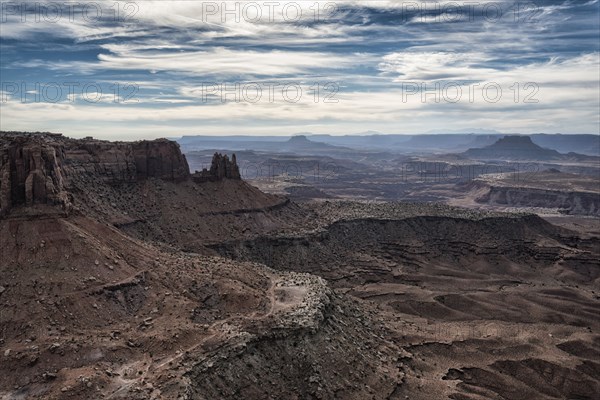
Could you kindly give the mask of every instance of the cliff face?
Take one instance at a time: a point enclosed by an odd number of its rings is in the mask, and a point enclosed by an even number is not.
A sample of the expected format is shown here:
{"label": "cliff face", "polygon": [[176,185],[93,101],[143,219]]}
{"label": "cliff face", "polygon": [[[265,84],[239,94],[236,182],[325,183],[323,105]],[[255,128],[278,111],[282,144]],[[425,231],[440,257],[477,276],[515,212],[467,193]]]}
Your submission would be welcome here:
{"label": "cliff face", "polygon": [[28,206],[36,204],[58,204],[66,208],[70,207],[70,202],[65,186],[64,174],[61,167],[64,155],[60,148],[38,142],[32,142],[24,138],[17,138],[6,143],[3,139],[0,145],[0,211],[3,213],[8,210],[14,205],[24,204]]}
{"label": "cliff face", "polygon": [[71,206],[71,198],[70,189],[78,182],[105,184],[131,183],[149,178],[154,178],[177,182],[188,179],[190,175],[187,161],[176,143],[164,139],[126,143],[122,142],[114,143],[89,139],[78,140],[65,138],[60,135],[39,133],[33,134],[2,132],[0,136],[0,214],[6,214],[13,206],[41,204],[60,205],[66,212]]}
{"label": "cliff face", "polygon": [[534,207],[556,209],[563,213],[568,214],[591,215],[600,216],[600,195],[596,193],[569,191],[569,192],[522,187],[491,187],[487,193],[476,199],[476,202],[494,205],[517,207]]}
{"label": "cliff face", "polygon": [[189,168],[185,157],[180,151],[178,145],[174,142],[162,139],[151,141],[145,141],[126,143],[122,142],[84,141],[74,141],[65,147],[66,168],[71,176],[99,178],[106,182],[111,183],[133,182],[150,178],[157,178],[165,180],[178,182],[189,178]]}
{"label": "cliff face", "polygon": [[145,141],[133,143],[132,146],[137,176],[137,179],[145,179],[150,177],[159,178],[165,180],[178,182],[190,178],[189,167],[185,157],[181,152],[178,143],[164,139],[160,139],[153,141]]}

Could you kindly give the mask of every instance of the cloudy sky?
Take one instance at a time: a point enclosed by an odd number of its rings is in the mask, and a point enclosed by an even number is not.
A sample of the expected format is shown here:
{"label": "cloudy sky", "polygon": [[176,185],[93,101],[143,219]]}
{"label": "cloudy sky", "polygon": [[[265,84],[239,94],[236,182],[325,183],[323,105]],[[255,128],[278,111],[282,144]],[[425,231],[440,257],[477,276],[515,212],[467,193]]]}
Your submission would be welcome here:
{"label": "cloudy sky", "polygon": [[2,130],[38,130],[60,132],[73,136],[128,139],[178,136],[193,134],[250,134],[287,135],[299,132],[350,134],[368,131],[388,133],[414,133],[490,129],[510,133],[599,133],[600,81],[600,11],[599,0],[577,1],[395,1],[156,1],[118,2],[107,0],[68,2],[63,1],[9,2],[2,0],[0,122]]}

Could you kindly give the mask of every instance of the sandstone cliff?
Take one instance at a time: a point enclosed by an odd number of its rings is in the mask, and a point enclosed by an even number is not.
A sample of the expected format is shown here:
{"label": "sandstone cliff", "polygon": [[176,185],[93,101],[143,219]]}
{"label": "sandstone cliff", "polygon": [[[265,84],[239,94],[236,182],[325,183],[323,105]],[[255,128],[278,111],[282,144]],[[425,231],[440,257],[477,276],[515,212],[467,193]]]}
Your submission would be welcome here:
{"label": "sandstone cliff", "polygon": [[484,175],[473,181],[457,187],[469,193],[469,197],[477,203],[501,208],[542,209],[544,213],[556,213],[576,215],[600,216],[600,192],[596,180],[582,175],[561,172],[555,169],[551,169],[533,174],[507,174]]}
{"label": "sandstone cliff", "polygon": [[23,204],[30,206],[37,204],[57,204],[66,209],[70,206],[69,196],[65,188],[65,180],[62,168],[64,157],[64,151],[59,147],[41,142],[34,136],[7,136],[3,134],[0,143],[0,212],[5,213],[13,206]]}
{"label": "sandstone cliff", "polygon": [[190,176],[188,164],[177,143],[163,139],[151,141],[127,142],[111,142],[89,139],[78,140],[66,138],[59,134],[37,133],[2,132],[0,136],[0,214],[5,214],[14,206],[41,204],[59,205],[67,212],[71,206],[72,194],[70,190],[78,182],[90,182],[111,184],[128,183],[153,178],[176,182],[187,180]]}

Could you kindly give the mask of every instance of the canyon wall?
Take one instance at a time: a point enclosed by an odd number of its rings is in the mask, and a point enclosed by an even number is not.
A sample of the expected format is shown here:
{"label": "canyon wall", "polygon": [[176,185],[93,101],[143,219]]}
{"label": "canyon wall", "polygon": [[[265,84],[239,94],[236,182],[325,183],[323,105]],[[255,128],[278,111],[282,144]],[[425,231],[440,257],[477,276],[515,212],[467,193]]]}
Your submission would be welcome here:
{"label": "canyon wall", "polygon": [[565,214],[592,215],[600,216],[600,196],[598,193],[575,191],[566,191],[548,190],[525,187],[506,187],[494,186],[489,188],[489,191],[475,200],[478,202],[493,205],[516,207],[534,207],[556,209]]}
{"label": "canyon wall", "polygon": [[176,182],[187,180],[190,176],[188,164],[177,143],[164,139],[149,141],[127,142],[110,142],[91,139],[70,139],[58,134],[35,133],[1,132],[0,137],[0,215],[6,214],[12,207],[23,205],[32,206],[36,204],[60,205],[64,210],[69,210],[71,202],[69,189],[77,182],[104,184],[132,183],[150,178],[154,178]]}
{"label": "canyon wall", "polygon": [[7,142],[3,136],[0,146],[0,212],[4,213],[14,205],[24,204],[30,206],[34,204],[61,204],[65,208],[69,206],[69,201],[65,186],[64,174],[61,167],[64,156],[63,149],[46,144],[30,141],[25,138],[17,138]]}

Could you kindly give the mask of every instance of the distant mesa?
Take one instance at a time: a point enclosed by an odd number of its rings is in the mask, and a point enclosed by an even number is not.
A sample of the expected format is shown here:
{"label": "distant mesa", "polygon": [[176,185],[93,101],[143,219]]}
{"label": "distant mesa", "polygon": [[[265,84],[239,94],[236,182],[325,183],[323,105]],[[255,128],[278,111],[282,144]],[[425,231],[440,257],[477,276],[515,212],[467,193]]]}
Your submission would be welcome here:
{"label": "distant mesa", "polygon": [[292,136],[288,141],[290,143],[295,143],[300,144],[305,143],[303,144],[309,143],[313,143],[312,141],[308,139],[305,135],[294,135],[296,136]]}
{"label": "distant mesa", "polygon": [[332,151],[345,151],[349,148],[334,145],[318,141],[314,141],[303,135],[296,135],[291,137],[288,141],[279,145],[278,150],[290,152],[301,152],[311,154],[329,153]]}
{"label": "distant mesa", "polygon": [[521,149],[537,151],[542,149],[541,147],[533,143],[529,136],[524,136],[512,135],[510,136],[505,136],[497,140],[491,147],[499,149],[516,150]]}
{"label": "distant mesa", "polygon": [[[462,152],[474,148],[480,148],[491,145],[503,137],[516,135],[519,133],[501,134],[492,130],[474,129],[472,133],[451,133],[447,131],[437,134],[383,134],[379,132],[369,131],[353,135],[346,134],[342,135],[298,133],[290,138],[289,136],[267,136],[263,135],[251,136],[185,136],[176,140],[181,144],[184,153],[201,150],[227,149],[229,151],[241,151],[248,150],[278,152],[301,152],[305,154],[316,154],[336,152],[342,152],[347,153],[350,149],[362,151],[369,150],[382,150],[403,153],[422,152],[426,153],[435,152]],[[533,143],[547,149],[555,150],[563,154],[567,154],[571,152],[592,156],[600,156],[600,134],[545,134],[533,133],[529,135]]]}
{"label": "distant mesa", "polygon": [[521,160],[542,160],[559,159],[564,156],[555,150],[543,148],[532,142],[530,136],[516,136],[506,136],[498,140],[493,144],[480,148],[472,148],[463,153],[467,158],[482,159],[498,159]]}
{"label": "distant mesa", "polygon": [[324,143],[316,142],[309,139],[304,135],[295,135],[297,136],[292,136],[287,142],[286,144],[292,148],[299,148],[319,146],[325,145]]}
{"label": "distant mesa", "polygon": [[192,179],[197,182],[212,182],[219,181],[224,179],[241,180],[241,176],[237,162],[236,155],[232,154],[231,161],[227,155],[222,155],[221,153],[215,152],[212,159],[211,166],[209,170],[205,168],[201,171],[193,174]]}

